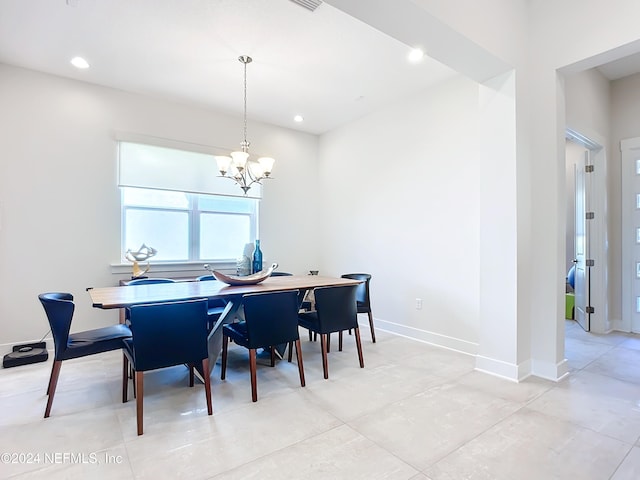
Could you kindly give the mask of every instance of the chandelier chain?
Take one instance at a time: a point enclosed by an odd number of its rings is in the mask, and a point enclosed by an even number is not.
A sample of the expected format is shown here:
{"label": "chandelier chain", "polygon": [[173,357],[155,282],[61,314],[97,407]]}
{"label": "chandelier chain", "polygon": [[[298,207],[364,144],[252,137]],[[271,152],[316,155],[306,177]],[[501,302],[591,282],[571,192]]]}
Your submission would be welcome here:
{"label": "chandelier chain", "polygon": [[248,61],[243,61],[244,67],[244,134],[243,151],[248,151],[247,132],[247,65]]}

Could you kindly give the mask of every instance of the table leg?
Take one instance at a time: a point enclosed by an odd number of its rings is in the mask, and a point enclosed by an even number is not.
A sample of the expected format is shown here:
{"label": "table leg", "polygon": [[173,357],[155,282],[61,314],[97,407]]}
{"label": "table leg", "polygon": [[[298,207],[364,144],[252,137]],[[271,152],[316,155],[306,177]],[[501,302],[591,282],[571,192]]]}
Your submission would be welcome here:
{"label": "table leg", "polygon": [[[231,298],[228,302],[224,310],[209,332],[208,339],[209,365],[209,372],[206,373],[210,375],[222,350],[222,340],[223,336],[222,327],[225,324],[234,322],[243,318],[241,307],[241,298]],[[195,374],[198,379],[204,383],[204,379],[201,365],[195,367]]]}

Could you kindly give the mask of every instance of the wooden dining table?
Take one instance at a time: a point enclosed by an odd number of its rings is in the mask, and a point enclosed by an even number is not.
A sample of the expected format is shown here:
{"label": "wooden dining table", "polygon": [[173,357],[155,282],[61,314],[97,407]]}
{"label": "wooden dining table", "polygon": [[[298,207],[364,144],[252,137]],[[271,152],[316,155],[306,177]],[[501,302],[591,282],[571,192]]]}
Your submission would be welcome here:
{"label": "wooden dining table", "polygon": [[87,288],[93,307],[103,309],[120,309],[139,304],[161,303],[204,298],[225,300],[227,305],[223,313],[211,327],[208,338],[209,361],[210,369],[214,367],[222,348],[222,325],[242,319],[242,296],[247,294],[298,290],[301,303],[305,293],[317,287],[355,285],[359,284],[360,280],[314,275],[272,276],[257,284],[232,286],[216,280],[208,281],[185,281],[166,283]]}

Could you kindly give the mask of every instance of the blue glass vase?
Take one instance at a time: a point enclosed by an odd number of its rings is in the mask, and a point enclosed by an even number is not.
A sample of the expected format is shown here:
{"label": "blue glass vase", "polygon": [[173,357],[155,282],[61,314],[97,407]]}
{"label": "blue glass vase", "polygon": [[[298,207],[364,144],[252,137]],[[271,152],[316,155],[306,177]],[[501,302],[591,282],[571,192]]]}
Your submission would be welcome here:
{"label": "blue glass vase", "polygon": [[255,247],[253,255],[252,268],[252,273],[256,273],[262,270],[263,261],[262,258],[262,253],[260,249],[260,240],[255,240]]}

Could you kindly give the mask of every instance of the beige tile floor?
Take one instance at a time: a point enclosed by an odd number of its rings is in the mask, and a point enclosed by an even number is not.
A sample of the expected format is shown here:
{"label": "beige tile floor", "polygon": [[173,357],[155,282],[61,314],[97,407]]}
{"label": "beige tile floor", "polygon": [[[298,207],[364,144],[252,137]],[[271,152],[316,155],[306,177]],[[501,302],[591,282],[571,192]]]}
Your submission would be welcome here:
{"label": "beige tile floor", "polygon": [[231,347],[227,381],[219,381],[219,365],[213,372],[214,416],[207,416],[202,384],[188,389],[186,368],[178,367],[145,374],[145,435],[136,436],[134,401],[121,404],[121,354],[110,353],[64,363],[50,419],[42,419],[50,362],[0,370],[0,478],[95,479],[161,478],[216,479],[503,479],[507,480],[588,479],[639,479],[640,469],[640,336],[617,334],[601,336],[584,333],[573,321],[566,321],[566,353],[572,374],[559,384],[535,378],[517,384],[474,371],[473,358],[379,331],[376,345],[363,330],[365,369],[359,369],[352,337],[346,339],[344,351],[329,353],[330,380],[323,380],[318,345],[303,338],[307,387],[299,387],[296,365],[281,361],[271,369],[264,359],[258,374],[259,401],[251,403],[246,350]]}

